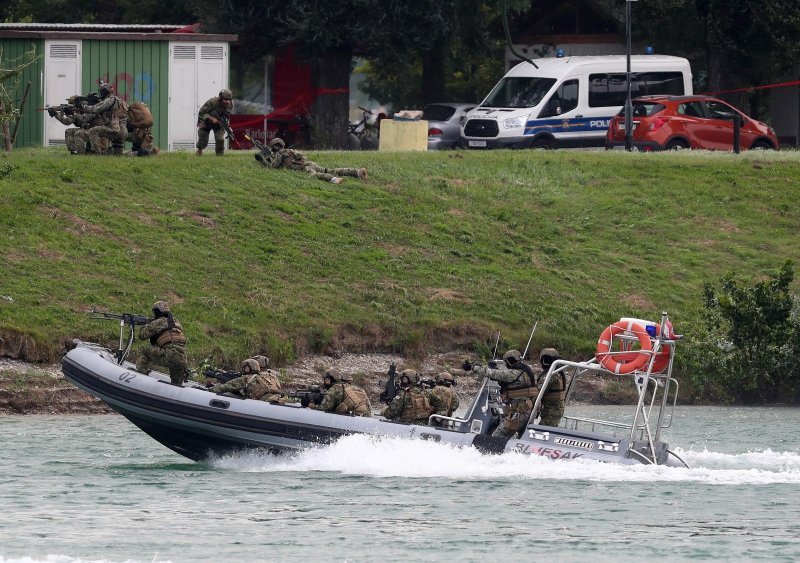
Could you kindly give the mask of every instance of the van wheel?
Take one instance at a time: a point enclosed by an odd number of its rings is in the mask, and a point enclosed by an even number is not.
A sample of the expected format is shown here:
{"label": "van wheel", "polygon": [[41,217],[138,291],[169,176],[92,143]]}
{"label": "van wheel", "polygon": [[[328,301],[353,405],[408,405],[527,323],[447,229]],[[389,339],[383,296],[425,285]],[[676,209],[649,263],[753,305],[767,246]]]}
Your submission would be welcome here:
{"label": "van wheel", "polygon": [[533,149],[537,149],[552,150],[557,148],[557,144],[554,138],[550,137],[540,137],[532,142],[531,147]]}
{"label": "van wheel", "polygon": [[752,144],[751,150],[771,150],[774,148],[771,143],[762,139],[757,141]]}
{"label": "van wheel", "polygon": [[689,148],[689,145],[684,141],[680,139],[672,140],[666,145],[665,150],[672,151],[684,150]]}

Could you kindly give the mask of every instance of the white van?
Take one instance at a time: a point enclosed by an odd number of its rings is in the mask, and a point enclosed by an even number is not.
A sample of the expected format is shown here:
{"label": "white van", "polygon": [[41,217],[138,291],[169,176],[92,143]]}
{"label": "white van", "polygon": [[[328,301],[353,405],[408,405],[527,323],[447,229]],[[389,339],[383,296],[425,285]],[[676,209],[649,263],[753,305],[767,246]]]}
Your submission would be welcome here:
{"label": "white van", "polygon": [[[538,69],[527,62],[519,63],[502,78],[480,105],[467,114],[461,133],[462,145],[469,148],[553,148],[571,146],[603,146],[610,119],[620,111],[627,97],[626,76],[626,56],[581,56],[535,59]],[[657,94],[684,95],[693,94],[690,63],[684,58],[656,55],[637,55],[631,57],[631,97]]]}

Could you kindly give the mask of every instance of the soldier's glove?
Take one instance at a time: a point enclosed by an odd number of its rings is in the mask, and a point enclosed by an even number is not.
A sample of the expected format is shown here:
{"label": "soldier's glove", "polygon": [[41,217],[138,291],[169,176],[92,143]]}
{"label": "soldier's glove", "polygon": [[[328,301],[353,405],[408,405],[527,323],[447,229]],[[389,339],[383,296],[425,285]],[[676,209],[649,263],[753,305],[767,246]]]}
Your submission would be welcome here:
{"label": "soldier's glove", "polygon": [[300,403],[303,408],[308,408],[311,402],[310,396],[306,395],[301,398],[301,399]]}
{"label": "soldier's glove", "polygon": [[462,369],[465,371],[471,371],[473,366],[472,365],[468,360],[467,360],[462,363]]}
{"label": "soldier's glove", "polygon": [[497,363],[495,360],[492,360],[487,363],[488,367],[492,369],[496,369],[498,364]]}
{"label": "soldier's glove", "polygon": [[55,117],[56,113],[56,111],[54,108],[50,107],[46,109],[50,117]]}

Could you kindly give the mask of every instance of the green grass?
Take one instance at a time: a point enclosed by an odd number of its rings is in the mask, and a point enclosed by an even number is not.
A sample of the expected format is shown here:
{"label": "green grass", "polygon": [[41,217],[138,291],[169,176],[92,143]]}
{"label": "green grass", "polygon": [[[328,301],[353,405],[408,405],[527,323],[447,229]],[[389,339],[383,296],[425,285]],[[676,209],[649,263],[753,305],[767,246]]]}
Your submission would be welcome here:
{"label": "green grass", "polygon": [[117,325],[88,319],[91,308],[147,314],[153,301],[166,299],[187,330],[192,360],[211,355],[230,364],[259,351],[281,363],[314,351],[396,351],[407,353],[493,340],[499,329],[505,343],[523,347],[534,319],[540,321],[532,346],[556,345],[564,355],[590,355],[601,329],[623,315],[655,319],[667,309],[680,333],[698,329],[702,284],[733,270],[748,278],[776,270],[787,257],[800,262],[800,156],[797,152],[733,154],[504,151],[420,153],[311,153],[312,159],[326,166],[368,166],[371,180],[326,184],[298,172],[265,170],[247,153],[230,152],[223,158],[177,153],[147,159],[75,157],[58,150],[19,150],[0,158],[0,353],[43,361],[58,359],[65,343],[74,338],[114,343]]}

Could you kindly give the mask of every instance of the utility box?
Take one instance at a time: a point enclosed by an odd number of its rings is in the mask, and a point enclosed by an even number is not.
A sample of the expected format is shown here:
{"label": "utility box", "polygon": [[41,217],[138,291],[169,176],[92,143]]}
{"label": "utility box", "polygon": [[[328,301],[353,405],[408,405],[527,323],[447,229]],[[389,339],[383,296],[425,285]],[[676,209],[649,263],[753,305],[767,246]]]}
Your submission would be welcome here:
{"label": "utility box", "polygon": [[141,101],[148,105],[155,119],[152,129],[155,145],[167,150],[194,149],[197,132],[196,125],[197,111],[203,103],[229,84],[229,43],[237,41],[237,35],[199,34],[194,26],[166,25],[111,25],[89,24],[0,23],[0,49],[5,60],[16,59],[33,49],[39,57],[36,63],[25,69],[16,84],[4,84],[13,99],[20,100],[29,81],[30,89],[18,128],[15,146],[63,146],[66,127],[37,108],[65,103],[68,96],[97,92],[100,81],[111,83],[115,94],[127,102]]}
{"label": "utility box", "polygon": [[404,121],[396,120],[384,119],[380,121],[380,132],[379,151],[427,151],[428,131],[428,122],[424,120]]}

